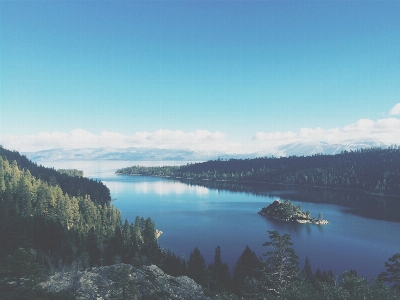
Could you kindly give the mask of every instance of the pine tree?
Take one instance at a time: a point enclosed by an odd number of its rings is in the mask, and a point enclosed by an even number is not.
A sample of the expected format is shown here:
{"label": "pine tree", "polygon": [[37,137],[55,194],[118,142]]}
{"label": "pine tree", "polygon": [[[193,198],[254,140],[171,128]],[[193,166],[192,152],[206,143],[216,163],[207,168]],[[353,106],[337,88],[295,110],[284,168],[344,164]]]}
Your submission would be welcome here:
{"label": "pine tree", "polygon": [[247,245],[245,249],[239,258],[234,267],[232,280],[233,292],[239,296],[243,296],[248,293],[247,291],[247,281],[256,276],[256,270],[261,267],[260,265],[261,263],[254,252]]}
{"label": "pine tree", "polygon": [[156,264],[160,262],[161,254],[160,248],[159,248],[156,236],[156,232],[155,225],[151,218],[147,218],[144,222],[144,227],[142,232],[143,240],[142,254],[146,264]]}
{"label": "pine tree", "polygon": [[305,278],[311,283],[315,282],[314,281],[314,278],[311,267],[308,257],[306,257],[304,267],[302,273]]}
{"label": "pine tree", "polygon": [[222,263],[221,253],[220,246],[217,246],[215,250],[214,262],[207,268],[210,272],[211,280],[210,285],[210,289],[218,293],[225,291],[231,291],[232,287],[231,286],[231,278],[228,265],[226,263]]}
{"label": "pine tree", "polygon": [[323,281],[322,274],[321,270],[318,268],[317,269],[314,276],[315,280],[316,281],[321,282]]}
{"label": "pine tree", "polygon": [[196,247],[190,255],[190,257],[188,263],[188,276],[194,280],[201,285],[205,287],[208,285],[208,275],[204,258],[201,254],[199,249]]}
{"label": "pine tree", "polygon": [[386,271],[381,273],[379,276],[380,279],[386,282],[392,283],[394,288],[400,291],[400,253],[397,253],[388,259],[388,262],[385,262]]}
{"label": "pine tree", "polygon": [[263,274],[266,278],[264,288],[267,290],[278,294],[285,290],[293,282],[294,282],[298,274],[298,258],[291,246],[293,245],[289,234],[279,235],[278,231],[268,231],[270,240],[262,245],[269,247],[270,251],[267,251],[264,255],[266,258],[264,265]]}
{"label": "pine tree", "polygon": [[21,284],[21,278],[26,278],[29,280],[28,283],[31,287],[39,278],[40,272],[40,266],[36,258],[29,250],[23,248],[19,248],[12,254],[7,256],[4,263],[4,269],[2,270],[5,274],[15,278],[17,289]]}

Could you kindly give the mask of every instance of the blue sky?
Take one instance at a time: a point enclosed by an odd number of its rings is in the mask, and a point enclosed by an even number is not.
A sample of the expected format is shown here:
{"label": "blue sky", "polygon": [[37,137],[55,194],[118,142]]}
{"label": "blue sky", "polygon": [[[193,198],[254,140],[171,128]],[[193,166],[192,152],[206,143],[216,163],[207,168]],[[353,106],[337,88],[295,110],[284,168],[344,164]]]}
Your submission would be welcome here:
{"label": "blue sky", "polygon": [[357,138],[377,139],[389,144],[400,143],[400,85],[400,1],[5,1],[0,2],[1,26],[1,62],[0,141],[5,147],[25,151],[59,147],[66,148],[91,147],[141,147],[186,148],[196,150],[217,150],[227,152],[251,152],[294,141],[323,141],[334,143]]}

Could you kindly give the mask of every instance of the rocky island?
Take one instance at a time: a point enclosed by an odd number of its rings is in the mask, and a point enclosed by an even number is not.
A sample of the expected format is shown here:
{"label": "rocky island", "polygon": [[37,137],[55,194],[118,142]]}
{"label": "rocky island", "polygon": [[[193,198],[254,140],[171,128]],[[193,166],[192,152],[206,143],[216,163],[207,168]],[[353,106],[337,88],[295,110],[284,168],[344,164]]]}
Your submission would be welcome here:
{"label": "rocky island", "polygon": [[319,225],[329,224],[328,220],[322,220],[322,213],[318,219],[310,217],[310,211],[304,212],[302,211],[300,205],[296,206],[291,203],[290,201],[286,200],[284,201],[276,200],[268,206],[261,209],[258,213],[264,216],[279,220],[282,220],[288,222],[309,223]]}

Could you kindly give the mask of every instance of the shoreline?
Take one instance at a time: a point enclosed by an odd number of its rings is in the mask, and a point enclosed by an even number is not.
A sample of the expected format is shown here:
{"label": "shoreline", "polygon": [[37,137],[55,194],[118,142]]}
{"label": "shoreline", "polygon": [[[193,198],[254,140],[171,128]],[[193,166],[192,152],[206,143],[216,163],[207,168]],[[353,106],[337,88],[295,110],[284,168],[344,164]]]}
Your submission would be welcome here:
{"label": "shoreline", "polygon": [[318,219],[310,217],[310,213],[301,211],[300,206],[294,206],[290,201],[286,201],[282,202],[277,199],[269,205],[261,209],[258,213],[263,216],[277,220],[288,222],[295,222],[303,224],[309,223],[315,225],[325,225],[330,223],[327,220],[323,220],[322,217],[318,218]]}
{"label": "shoreline", "polygon": [[127,174],[119,173],[115,172],[116,175],[140,176],[158,177],[163,178],[171,178],[181,180],[193,180],[206,181],[219,182],[242,183],[264,184],[279,185],[293,186],[302,187],[322,189],[327,189],[343,191],[350,191],[362,193],[377,196],[384,197],[399,198],[400,201],[400,195],[389,194],[379,194],[358,189],[343,188],[337,187],[329,187],[313,185],[306,185],[291,183],[281,183],[261,181],[251,181],[247,180],[239,181],[232,180],[212,179],[201,178],[201,179],[188,178],[176,176],[161,176],[157,175],[135,174]]}

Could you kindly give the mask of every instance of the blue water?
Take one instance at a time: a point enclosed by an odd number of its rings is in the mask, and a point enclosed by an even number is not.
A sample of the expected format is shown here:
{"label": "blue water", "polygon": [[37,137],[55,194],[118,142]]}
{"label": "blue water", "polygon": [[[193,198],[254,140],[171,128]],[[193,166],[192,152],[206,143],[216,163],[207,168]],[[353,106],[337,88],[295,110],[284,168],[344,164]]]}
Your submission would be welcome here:
{"label": "blue water", "polygon": [[[329,220],[329,225],[321,226],[306,224],[295,224],[272,220],[261,216],[256,212],[271,203],[278,197],[261,196],[248,193],[237,193],[212,189],[161,178],[138,176],[117,175],[113,174],[117,168],[138,164],[147,165],[159,165],[161,162],[121,162],[105,161],[89,162],[39,162],[44,165],[59,168],[76,168],[84,171],[86,176],[101,180],[110,190],[114,205],[121,210],[123,218],[131,222],[139,215],[145,218],[150,217],[155,221],[157,229],[164,231],[159,240],[160,246],[172,250],[175,254],[189,258],[190,253],[195,247],[199,248],[207,263],[212,262],[216,245],[221,247],[223,261],[227,262],[232,270],[235,263],[247,245],[260,256],[268,250],[261,245],[268,240],[268,230],[278,230],[280,234],[290,233],[301,268],[307,255],[314,273],[317,267],[325,271],[332,270],[336,276],[346,270],[355,269],[361,275],[369,279],[377,276],[384,268],[385,261],[395,253],[400,251],[400,223],[369,219],[349,213],[341,206],[330,204],[321,204],[292,201],[295,205],[300,204],[304,211],[309,210],[312,216],[317,217],[319,213],[323,213],[325,219]],[[169,162],[171,166],[183,162]]]}

